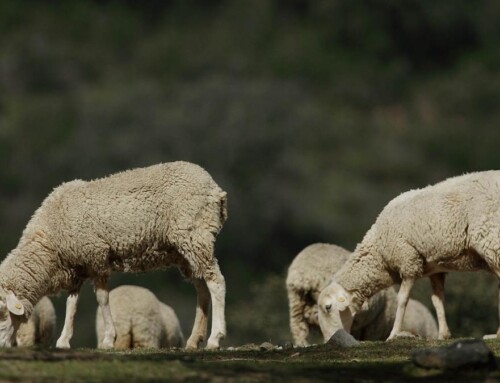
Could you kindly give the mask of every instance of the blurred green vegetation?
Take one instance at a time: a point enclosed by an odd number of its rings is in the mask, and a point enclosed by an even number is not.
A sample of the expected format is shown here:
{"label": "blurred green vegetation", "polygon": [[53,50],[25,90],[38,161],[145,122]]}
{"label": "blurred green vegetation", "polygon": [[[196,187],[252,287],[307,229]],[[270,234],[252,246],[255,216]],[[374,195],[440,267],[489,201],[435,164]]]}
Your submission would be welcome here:
{"label": "blurred green vegetation", "polygon": [[[217,255],[227,282],[228,344],[287,337],[288,316],[284,283],[278,283],[294,256],[305,246],[316,241],[331,242],[353,249],[385,204],[399,193],[465,172],[499,167],[500,117],[500,3],[491,0],[415,1],[368,0],[354,3],[344,0],[264,0],[67,1],[63,2],[3,0],[0,5],[0,250],[5,255],[15,246],[25,224],[46,195],[61,182],[76,178],[93,179],[122,169],[181,159],[204,166],[229,194],[229,218],[217,241]],[[456,335],[479,335],[497,329],[496,282],[478,273],[450,276],[447,288],[447,304],[452,332]],[[194,289],[173,271],[134,276],[114,275],[111,284],[134,283],[147,286],[179,312],[186,335],[190,332],[195,306]],[[74,346],[95,346],[93,335],[95,300],[88,285],[84,290],[75,331]],[[64,294],[56,300],[61,325]],[[425,287],[415,293],[431,305]]]}

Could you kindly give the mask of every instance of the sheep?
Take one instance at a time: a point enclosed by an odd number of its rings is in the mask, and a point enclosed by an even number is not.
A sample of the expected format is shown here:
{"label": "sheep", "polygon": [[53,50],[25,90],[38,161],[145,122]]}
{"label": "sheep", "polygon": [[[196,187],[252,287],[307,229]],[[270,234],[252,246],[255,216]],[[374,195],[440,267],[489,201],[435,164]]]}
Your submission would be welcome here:
{"label": "sheep", "polygon": [[52,343],[56,328],[56,315],[54,307],[51,301],[48,297],[43,297],[35,306],[32,314],[27,322],[20,324],[19,328],[16,335],[16,340],[15,344],[19,347],[30,347],[37,345],[44,347],[50,347]]}
{"label": "sheep", "polygon": [[354,317],[364,302],[383,288],[400,283],[395,321],[388,340],[398,336],[402,328],[402,323],[410,292],[415,280],[429,275],[434,289],[432,300],[438,314],[439,339],[443,338],[450,333],[445,320],[443,299],[444,289],[444,274],[438,274],[450,271],[471,271],[486,270],[500,277],[500,241],[497,234],[500,229],[500,171],[487,171],[466,174],[445,180],[437,184],[403,193],[388,203],[356,248],[352,256],[335,275],[330,284],[321,292],[318,300],[320,325],[325,337],[339,328],[350,329]]}
{"label": "sheep", "polygon": [[[288,269],[286,284],[288,296],[290,313],[290,329],[296,346],[309,346],[307,339],[310,329],[319,328],[317,299],[322,289],[327,285],[334,274],[347,260],[351,253],[341,247],[331,244],[316,243],[305,248],[295,257]],[[358,340],[383,340],[389,335],[394,319],[394,310],[397,295],[393,287],[380,292],[367,301],[355,318],[352,328],[352,333]],[[423,338],[437,338],[437,328],[436,323],[429,310],[418,301],[410,300],[409,306],[405,316],[403,328],[407,331]],[[416,320],[417,315],[422,321]]]}
{"label": "sheep", "polygon": [[11,346],[19,325],[31,315],[34,303],[46,294],[53,294],[63,289],[69,291],[63,329],[56,344],[57,348],[69,348],[80,288],[87,278],[93,282],[97,300],[102,311],[105,330],[101,348],[112,348],[116,335],[108,302],[107,280],[112,272],[140,272],[176,266],[186,278],[192,281],[197,292],[197,308],[192,332],[186,344],[187,349],[197,348],[204,340],[207,332],[208,310],[212,301],[212,328],[206,347],[212,349],[219,347],[219,342],[226,334],[224,309],[225,303],[225,281],[214,254],[215,239],[227,217],[227,203],[226,194],[203,168],[190,163],[180,161],[129,170],[91,181],[77,180],[62,184],[51,192],[31,218],[23,232],[18,244],[0,265],[0,346]]}
{"label": "sheep", "polygon": [[[123,285],[112,290],[109,294],[109,303],[116,332],[115,349],[142,348],[183,347],[184,338],[179,321],[173,309],[169,306],[159,301],[155,295],[147,289],[139,286]],[[104,337],[104,323],[101,309],[98,307],[96,315],[96,330],[98,347],[101,347]]]}

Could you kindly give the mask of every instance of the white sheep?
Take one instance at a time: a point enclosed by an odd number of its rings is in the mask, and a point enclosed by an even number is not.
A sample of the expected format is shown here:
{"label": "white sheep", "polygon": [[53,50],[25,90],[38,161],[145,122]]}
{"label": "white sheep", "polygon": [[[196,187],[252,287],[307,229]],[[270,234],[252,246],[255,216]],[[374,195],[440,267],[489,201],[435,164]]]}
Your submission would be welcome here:
{"label": "white sheep", "polygon": [[[109,303],[116,332],[115,349],[143,348],[184,347],[184,338],[179,321],[173,309],[169,306],[159,301],[155,295],[147,289],[139,286],[123,285],[112,290],[109,294]],[[104,337],[104,322],[100,307],[96,314],[96,330],[98,347],[101,347]]]}
{"label": "white sheep", "polygon": [[217,348],[226,331],[224,311],[225,301],[225,282],[213,253],[215,238],[227,217],[226,194],[202,167],[186,162],[172,162],[126,171],[88,182],[77,180],[63,184],[50,193],[29,221],[17,245],[0,265],[0,346],[11,346],[19,324],[30,316],[34,305],[42,296],[55,293],[62,289],[69,290],[64,327],[55,346],[68,349],[73,330],[73,324],[80,287],[87,278],[93,280],[97,299],[102,311],[105,328],[102,348],[112,348],[116,335],[108,302],[107,280],[112,271],[140,272],[176,265],[184,276],[192,280],[197,291],[197,308],[192,333],[186,344],[186,348],[196,348],[206,337],[209,305],[212,300],[212,329],[206,348]]}
{"label": "white sheep", "polygon": [[445,319],[443,302],[444,276],[441,272],[487,270],[500,277],[500,239],[498,235],[500,228],[500,170],[472,173],[446,180],[435,185],[404,193],[392,200],[383,210],[349,259],[334,277],[332,282],[321,292],[319,299],[319,320],[323,333],[327,336],[342,327],[347,330],[351,327],[354,315],[359,311],[364,301],[382,289],[397,283],[401,283],[398,295],[398,302],[395,322],[388,339],[394,338],[401,332],[403,319],[411,288],[416,279],[429,275],[433,281],[434,293],[432,299],[438,313],[439,339],[450,335]]}
{"label": "white sheep", "polygon": [[[288,296],[290,313],[290,328],[295,344],[299,346],[305,346],[309,345],[307,338],[311,329],[319,328],[317,299],[322,289],[327,286],[332,277],[348,259],[351,253],[341,247],[331,244],[318,243],[309,246],[302,250],[294,259],[288,269],[286,284]],[[359,340],[383,340],[389,335],[393,324],[397,294],[392,287],[381,291],[367,301],[356,315],[351,330],[352,334]],[[403,326],[404,330],[423,338],[437,338],[437,325],[429,310],[418,301],[410,300],[405,316]]]}
{"label": "white sheep", "polygon": [[16,339],[16,345],[20,347],[30,347],[37,345],[44,347],[50,347],[52,343],[56,329],[56,313],[53,305],[51,301],[48,297],[43,297],[35,306],[32,314],[26,323],[21,323],[17,332]]}

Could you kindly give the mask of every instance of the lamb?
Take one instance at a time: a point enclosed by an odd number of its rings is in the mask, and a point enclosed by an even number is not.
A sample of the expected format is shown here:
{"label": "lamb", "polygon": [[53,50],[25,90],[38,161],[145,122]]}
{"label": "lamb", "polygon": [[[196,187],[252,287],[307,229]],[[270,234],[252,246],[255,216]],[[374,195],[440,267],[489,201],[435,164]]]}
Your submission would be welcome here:
{"label": "lamb", "polygon": [[[169,306],[159,301],[155,295],[147,289],[139,286],[123,285],[112,290],[109,294],[109,304],[117,335],[114,345],[114,349],[144,348],[183,347],[184,338],[179,321],[173,309]],[[101,309],[98,308],[96,316],[96,328],[98,347],[101,347],[104,337],[104,323]]]}
{"label": "lamb", "polygon": [[54,307],[51,301],[48,297],[43,297],[35,306],[32,314],[27,322],[21,324],[17,332],[15,344],[20,347],[30,347],[37,345],[44,347],[50,347],[53,340],[56,328],[56,315]]}
{"label": "lamb", "polygon": [[404,193],[390,201],[377,218],[349,259],[337,273],[330,284],[321,292],[318,300],[319,308],[319,320],[323,333],[327,336],[340,328],[349,329],[356,314],[364,302],[382,289],[397,283],[401,284],[394,324],[388,340],[398,336],[402,329],[402,323],[410,292],[415,280],[429,275],[433,283],[433,303],[438,314],[439,339],[445,337],[449,331],[445,320],[443,299],[444,281],[444,272],[486,270],[500,277],[500,240],[497,235],[500,228],[500,170],[471,173],[448,179],[434,185]]}
{"label": "lamb", "polygon": [[190,349],[197,348],[206,337],[209,305],[212,301],[212,326],[207,348],[219,348],[219,342],[226,334],[224,309],[225,303],[225,281],[214,254],[215,239],[227,217],[227,203],[226,194],[203,168],[190,163],[179,161],[125,171],[92,181],[77,180],[63,184],[52,191],[30,219],[17,245],[0,265],[0,346],[11,346],[20,323],[27,320],[33,311],[33,306],[42,296],[55,293],[63,289],[68,290],[64,328],[55,346],[69,349],[80,288],[86,279],[92,280],[98,303],[102,311],[105,329],[102,348],[112,348],[116,335],[108,302],[107,280],[112,271],[127,272],[140,272],[176,266],[186,278],[192,280],[197,292],[197,308],[192,332],[185,346]]}
{"label": "lamb", "polygon": [[[351,253],[341,247],[331,244],[318,243],[309,246],[302,250],[295,258],[289,267],[286,282],[290,312],[290,329],[296,346],[309,346],[307,339],[311,328],[319,328],[317,299],[322,289],[327,285],[334,274],[347,260]],[[382,340],[388,336],[392,327],[397,295],[393,287],[381,291],[365,303],[355,318],[351,330],[353,336],[360,340]],[[410,300],[408,309],[405,316],[403,327],[405,331],[412,333],[419,337],[431,339],[437,338],[437,324],[428,309],[418,301]]]}

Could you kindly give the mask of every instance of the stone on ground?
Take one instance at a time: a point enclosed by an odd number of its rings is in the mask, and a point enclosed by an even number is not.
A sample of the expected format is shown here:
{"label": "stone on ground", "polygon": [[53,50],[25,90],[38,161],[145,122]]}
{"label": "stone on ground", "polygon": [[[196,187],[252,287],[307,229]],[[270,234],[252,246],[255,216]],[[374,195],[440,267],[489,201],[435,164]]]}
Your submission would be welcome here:
{"label": "stone on ground", "polygon": [[339,346],[343,348],[348,348],[357,346],[361,343],[360,342],[356,340],[353,336],[346,331],[342,329],[340,329],[335,332],[328,341],[327,344],[332,345]]}
{"label": "stone on ground", "polygon": [[448,346],[436,348],[432,348],[414,351],[412,354],[412,359],[413,363],[420,367],[428,368],[443,369],[481,368],[496,369],[496,361],[493,353],[482,340],[472,339],[474,340],[465,340],[456,342]]}

